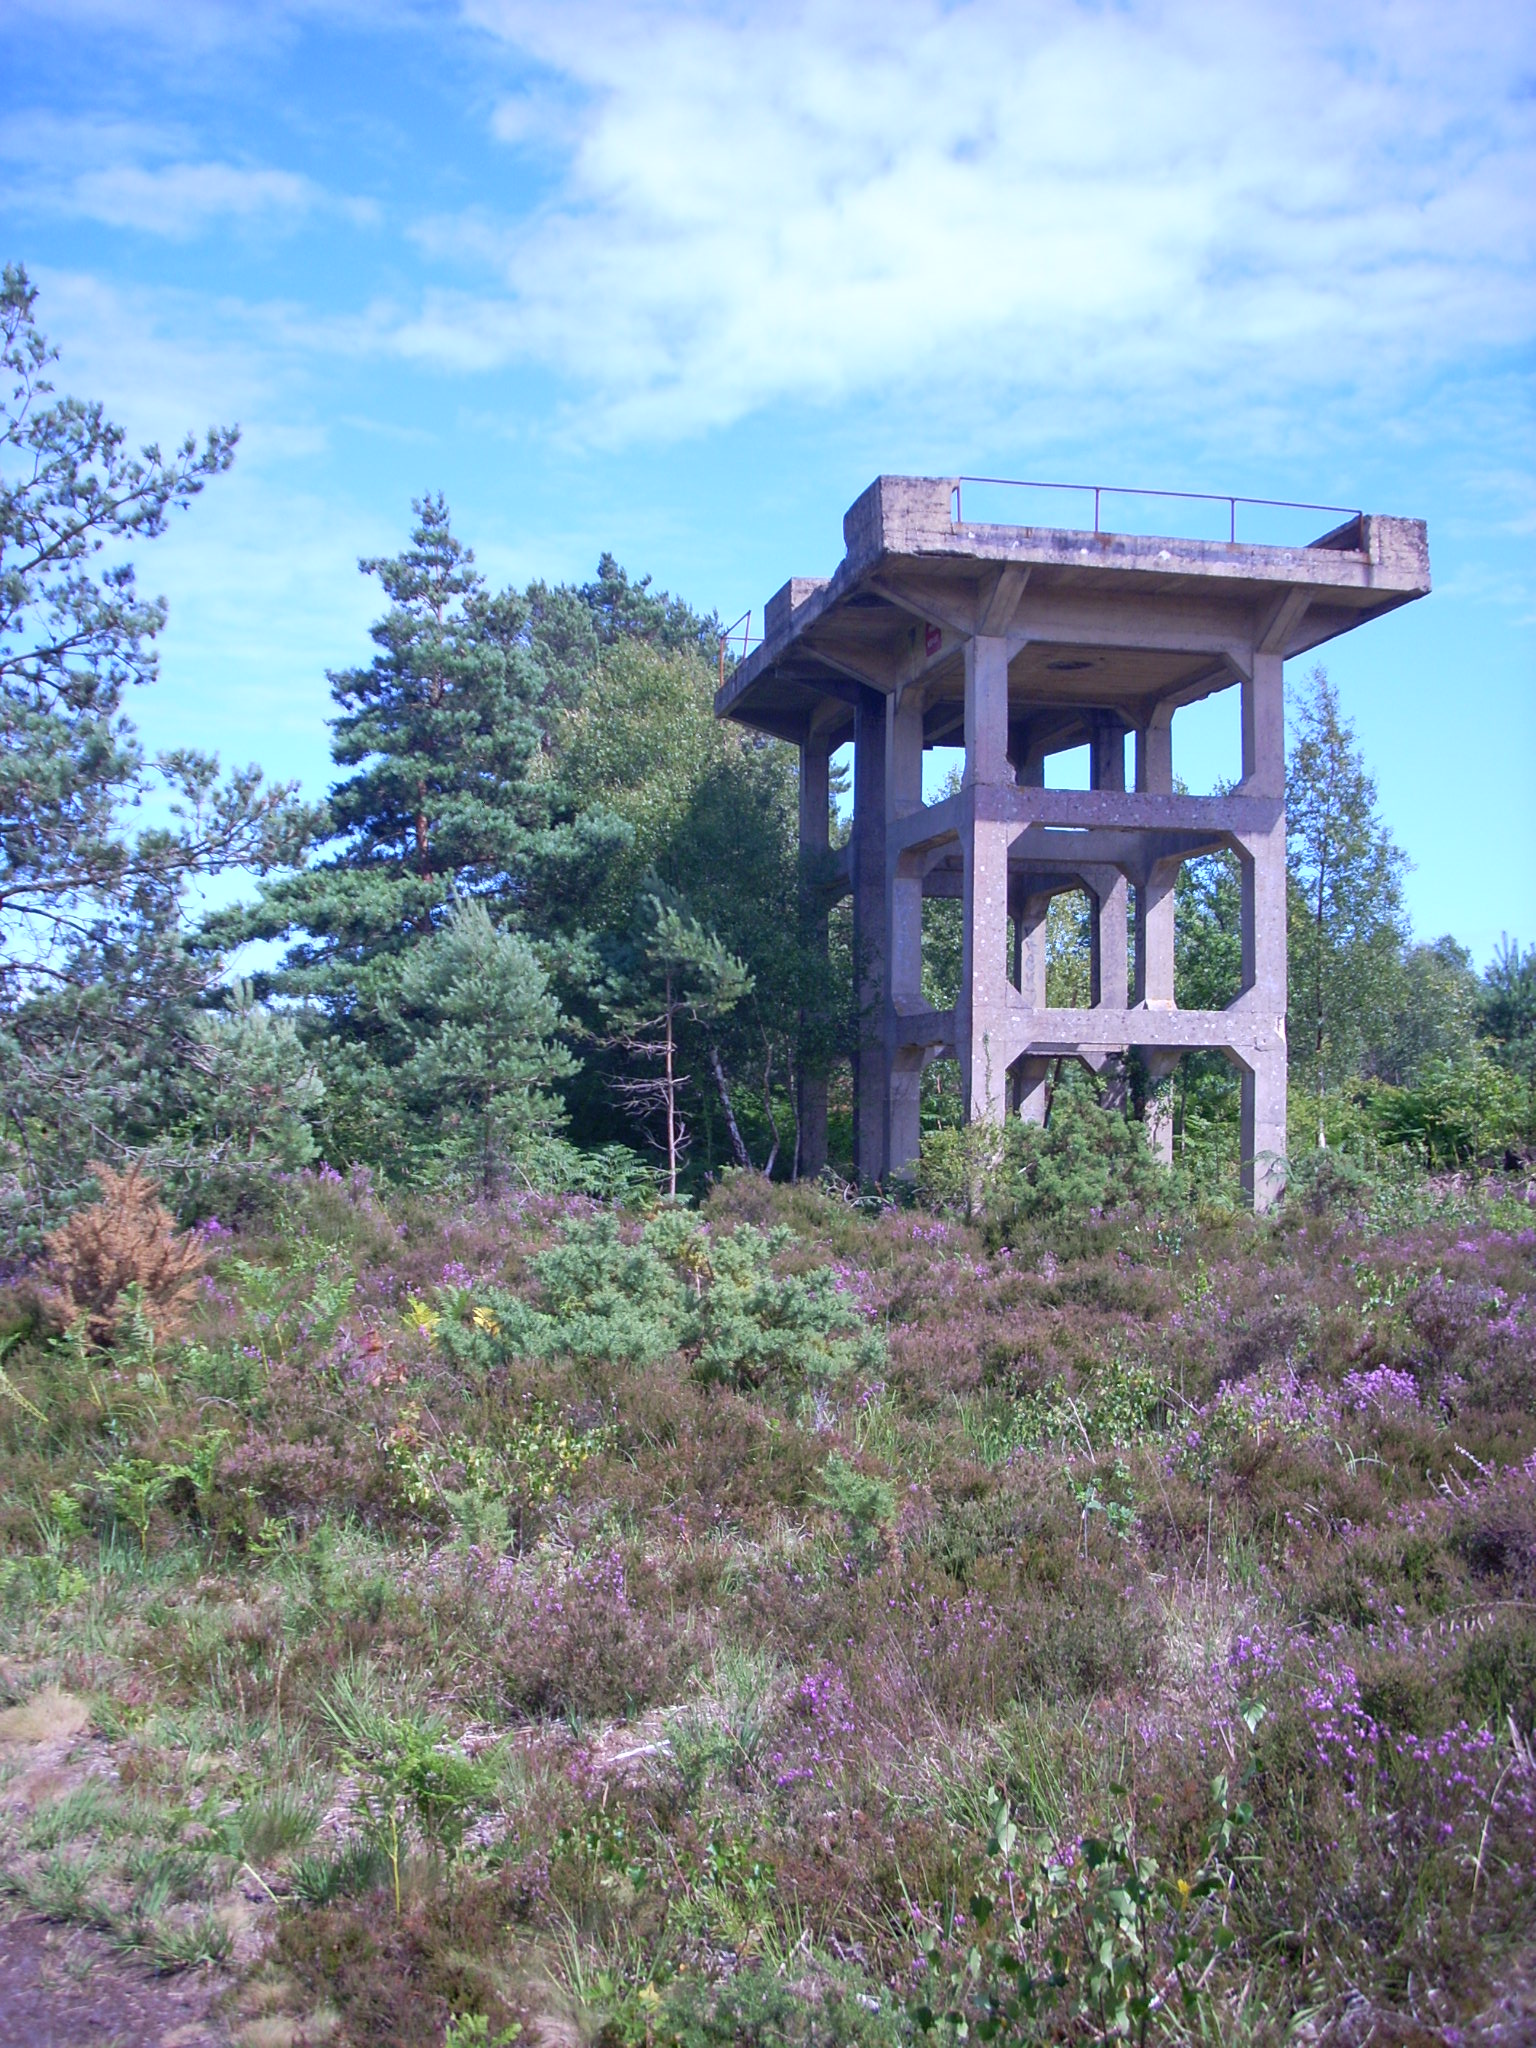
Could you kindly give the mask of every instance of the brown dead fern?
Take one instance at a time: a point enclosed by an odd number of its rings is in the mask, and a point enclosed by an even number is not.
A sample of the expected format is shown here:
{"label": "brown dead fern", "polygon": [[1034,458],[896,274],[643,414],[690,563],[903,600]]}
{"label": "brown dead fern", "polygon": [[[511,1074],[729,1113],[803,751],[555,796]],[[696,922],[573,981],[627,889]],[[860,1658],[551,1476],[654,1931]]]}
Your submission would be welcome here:
{"label": "brown dead fern", "polygon": [[75,1212],[44,1240],[47,1257],[37,1297],[42,1311],[68,1329],[84,1320],[86,1341],[103,1346],[111,1341],[122,1311],[125,1291],[134,1287],[157,1340],[166,1340],[185,1333],[187,1312],[206,1259],[205,1247],[194,1237],[177,1231],[172,1217],[159,1199],[159,1186],[136,1161],[120,1173],[98,1161],[88,1168],[101,1193],[98,1201]]}

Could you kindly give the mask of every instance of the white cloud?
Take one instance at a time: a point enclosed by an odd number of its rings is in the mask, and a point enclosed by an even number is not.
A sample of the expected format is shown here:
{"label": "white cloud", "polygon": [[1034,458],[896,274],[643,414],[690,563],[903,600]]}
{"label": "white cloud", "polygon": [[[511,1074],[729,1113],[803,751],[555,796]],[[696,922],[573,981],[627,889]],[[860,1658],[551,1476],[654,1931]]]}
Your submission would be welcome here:
{"label": "white cloud", "polygon": [[689,433],[783,400],[819,403],[923,387],[1010,412],[1044,397],[1092,406],[1106,386],[1187,412],[1246,391],[1255,405],[1311,387],[1389,387],[1473,351],[1520,345],[1536,325],[1531,263],[1536,101],[1518,4],[1440,10],[1416,0],[1355,0],[1347,22],[1321,0],[1211,8],[1206,0],[1096,6],[1041,0],[800,0],[798,5],[644,0],[468,0],[468,16],[533,65],[534,82],[493,117],[508,141],[564,142],[558,193],[530,219],[497,220],[484,206],[418,231],[426,251],[494,271],[501,289],[430,293],[390,339],[404,355],[464,370],[521,360],[556,368],[594,397],[609,433]]}
{"label": "white cloud", "polygon": [[0,157],[17,167],[16,179],[6,198],[25,209],[74,215],[171,238],[188,238],[223,220],[294,222],[316,211],[337,211],[360,223],[372,223],[378,211],[371,203],[329,194],[309,178],[290,171],[193,158],[184,133],[145,122],[61,118],[39,109],[15,116],[0,127]]}
{"label": "white cloud", "polygon": [[269,169],[247,169],[215,162],[172,163],[154,169],[126,163],[81,175],[57,195],[62,207],[106,223],[173,237],[191,236],[219,218],[251,219],[258,216],[299,216],[311,210],[322,196],[310,180],[293,173]]}

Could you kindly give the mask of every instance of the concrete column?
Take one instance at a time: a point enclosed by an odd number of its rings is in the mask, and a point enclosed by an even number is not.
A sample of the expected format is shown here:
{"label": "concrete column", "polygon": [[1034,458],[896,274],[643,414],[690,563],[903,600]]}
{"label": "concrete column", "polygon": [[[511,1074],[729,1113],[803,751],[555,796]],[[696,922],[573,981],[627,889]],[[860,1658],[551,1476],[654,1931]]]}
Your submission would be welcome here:
{"label": "concrete column", "polygon": [[1253,673],[1241,682],[1242,777],[1240,793],[1246,795],[1285,797],[1285,744],[1283,684],[1283,659],[1279,654],[1255,652],[1252,659]]}
{"label": "concrete column", "polygon": [[1091,785],[1093,789],[1123,792],[1125,788],[1124,755],[1125,728],[1117,718],[1095,713],[1092,723],[1090,765]]}
{"label": "concrete column", "polygon": [[1154,711],[1148,725],[1137,730],[1135,784],[1137,792],[1171,794],[1173,784],[1171,732],[1173,709],[1160,705]]}
{"label": "concrete column", "polygon": [[1282,816],[1266,835],[1244,834],[1240,867],[1241,942],[1242,984],[1245,993],[1251,993],[1254,1008],[1283,1015],[1287,1007],[1287,888],[1285,820]]}
{"label": "concrete column", "polygon": [[1008,885],[1007,856],[1010,828],[1006,820],[989,815],[991,793],[1014,782],[1008,756],[1007,693],[1007,641],[999,637],[977,636],[965,646],[966,821],[964,826],[963,959],[956,1035],[968,1118],[1001,1119],[1004,1112],[1007,1060],[1008,984],[1006,942]]}
{"label": "concrete column", "polygon": [[[1135,978],[1133,1001],[1150,1009],[1174,1008],[1175,894],[1179,862],[1157,862],[1135,890]],[[1136,790],[1141,793],[1170,794],[1173,786],[1171,733],[1172,709],[1158,707],[1147,726],[1138,730],[1136,745]]]}
{"label": "concrete column", "polygon": [[1008,644],[1004,638],[976,636],[965,645],[964,741],[966,754],[964,782],[967,787],[979,784],[1012,784],[1016,778],[1008,754],[1007,682]]}
{"label": "concrete column", "polygon": [[1091,1005],[1123,1010],[1127,1003],[1128,973],[1127,919],[1129,890],[1124,875],[1117,870],[1095,868],[1087,871],[1091,895],[1090,935],[1091,939]]}
{"label": "concrete column", "polygon": [[923,1065],[917,1055],[903,1052],[892,1063],[888,1081],[887,1172],[893,1175],[909,1174],[920,1150],[921,1131],[920,1112]]}
{"label": "concrete column", "polygon": [[[1091,952],[1091,1000],[1094,1007],[1125,1008],[1127,1001],[1128,967],[1127,948],[1128,886],[1123,874],[1105,868],[1097,879],[1091,879],[1092,905],[1090,920]],[[1091,729],[1090,780],[1092,789],[1124,793],[1124,727],[1113,718],[1096,713]]]}
{"label": "concrete column", "polygon": [[1282,809],[1266,834],[1244,836],[1241,880],[1242,964],[1245,1008],[1271,1020],[1275,1041],[1255,1056],[1242,1055],[1242,1181],[1256,1211],[1268,1209],[1283,1190],[1287,1136],[1287,1060],[1285,1038],[1287,999],[1287,911],[1283,657],[1255,650],[1251,675],[1242,681],[1242,794],[1278,799]]}
{"label": "concrete column", "polygon": [[1284,1163],[1287,1144],[1286,1114],[1287,1072],[1283,1036],[1275,1048],[1243,1054],[1237,1061],[1241,1075],[1241,1168],[1243,1189],[1257,1212],[1266,1211],[1278,1199],[1284,1188]]}
{"label": "concrete column", "polygon": [[[887,912],[890,942],[890,989],[893,1000],[921,998],[922,941],[922,879],[914,861],[905,869],[899,858],[889,863]],[[921,701],[911,691],[889,708],[886,721],[885,800],[887,822],[908,815],[922,808],[923,715]]]}
{"label": "concrete column", "polygon": [[854,815],[851,868],[858,1018],[854,1074],[854,1123],[855,1167],[861,1179],[879,1179],[885,1167],[884,1146],[888,1088],[885,1024],[887,997],[886,912],[886,697],[867,687],[860,690],[855,719],[854,762]]}
{"label": "concrete column", "polygon": [[1026,1005],[1033,1008],[1046,1007],[1047,927],[1050,897],[1044,893],[1024,896],[1016,926],[1018,963],[1016,984]]}
{"label": "concrete column", "polygon": [[[889,944],[889,989],[892,1006],[922,1002],[922,879],[918,862],[910,856],[905,864],[899,857],[888,860],[886,913]],[[887,706],[885,812],[888,821],[922,809],[923,702],[920,692],[910,689]],[[909,1053],[888,1052],[886,1113],[882,1144],[882,1174],[905,1171],[916,1158],[920,1144],[921,1061]]]}
{"label": "concrete column", "polygon": [[[802,878],[802,916],[809,945],[825,959],[828,943],[828,924],[824,898],[818,885],[818,872],[829,851],[829,750],[824,740],[812,737],[800,746],[799,803],[799,838]],[[827,1163],[828,1082],[826,1073],[801,1070],[798,1084],[799,1172],[806,1177],[816,1177]]]}
{"label": "concrete column", "polygon": [[1135,950],[1133,1003],[1148,1009],[1174,1009],[1175,933],[1174,915],[1179,861],[1169,860],[1154,862],[1135,890]]}
{"label": "concrete column", "polygon": [[1048,1081],[1053,1062],[1049,1058],[1028,1056],[1015,1063],[1015,1113],[1023,1120],[1043,1125],[1046,1120]]}
{"label": "concrete column", "polygon": [[1149,1149],[1154,1157],[1166,1166],[1172,1166],[1174,1133],[1172,1090],[1161,1086],[1176,1070],[1180,1053],[1166,1049],[1142,1048],[1142,1056],[1151,1084],[1144,1107],[1143,1123]]}

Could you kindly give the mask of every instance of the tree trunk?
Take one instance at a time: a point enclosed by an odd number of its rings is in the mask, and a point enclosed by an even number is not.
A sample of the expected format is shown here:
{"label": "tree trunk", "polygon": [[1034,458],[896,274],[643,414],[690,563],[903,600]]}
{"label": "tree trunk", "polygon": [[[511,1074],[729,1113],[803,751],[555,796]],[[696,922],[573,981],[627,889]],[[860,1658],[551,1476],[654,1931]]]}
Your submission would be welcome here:
{"label": "tree trunk", "polygon": [[677,1191],[678,1155],[676,1106],[674,1016],[671,974],[668,970],[665,986],[665,1077],[668,1159],[668,1197],[675,1200]]}
{"label": "tree trunk", "polygon": [[788,1064],[788,1081],[789,1097],[794,1124],[791,1182],[799,1182],[802,1148],[802,1135],[800,1113],[798,1076],[792,1054]]}
{"label": "tree trunk", "polygon": [[750,1169],[751,1160],[735,1118],[727,1081],[717,1048],[712,1042],[708,1049],[708,1056],[736,1162],[740,1167]]}
{"label": "tree trunk", "polygon": [[780,1135],[772,1107],[771,1089],[773,1058],[771,1041],[765,1031],[765,1062],[762,1098],[765,1113],[772,1136],[772,1144],[763,1172],[765,1179],[771,1177],[780,1147]]}

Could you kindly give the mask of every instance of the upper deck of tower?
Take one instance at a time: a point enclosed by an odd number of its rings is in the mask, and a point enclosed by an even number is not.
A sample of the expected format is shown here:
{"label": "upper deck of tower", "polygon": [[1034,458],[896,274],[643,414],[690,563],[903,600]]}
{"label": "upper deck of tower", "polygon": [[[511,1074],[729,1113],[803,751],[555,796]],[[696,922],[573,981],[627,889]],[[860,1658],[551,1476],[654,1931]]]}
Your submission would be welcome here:
{"label": "upper deck of tower", "polygon": [[[983,634],[1008,641],[1009,713],[1035,751],[1076,744],[1095,713],[1143,727],[1157,708],[1192,702],[1250,672],[1254,651],[1297,656],[1429,591],[1430,574],[1424,522],[1359,512],[1304,546],[1277,546],[1029,525],[980,524],[962,519],[961,479],[881,476],[844,516],[845,558],[830,579],[791,579],[767,602],[763,639],[729,675],[716,696],[716,712],[791,742],[846,737],[861,686],[888,694],[921,685],[925,744],[941,744],[956,734],[963,718],[965,642]],[[1232,533],[1242,500],[1219,500],[1232,508]]]}

